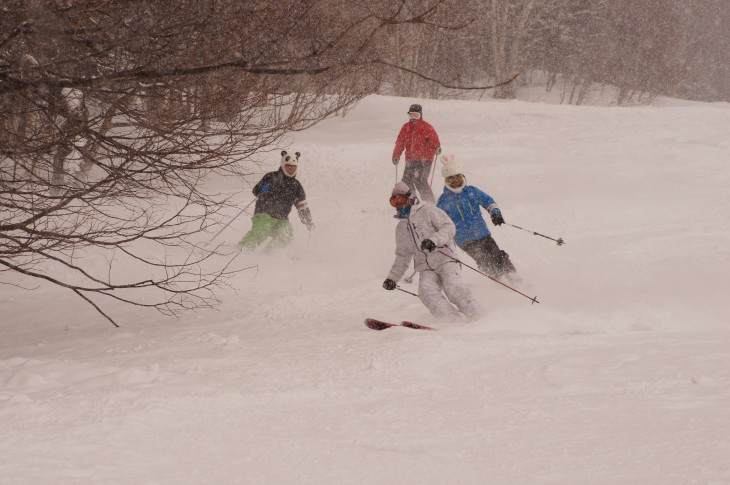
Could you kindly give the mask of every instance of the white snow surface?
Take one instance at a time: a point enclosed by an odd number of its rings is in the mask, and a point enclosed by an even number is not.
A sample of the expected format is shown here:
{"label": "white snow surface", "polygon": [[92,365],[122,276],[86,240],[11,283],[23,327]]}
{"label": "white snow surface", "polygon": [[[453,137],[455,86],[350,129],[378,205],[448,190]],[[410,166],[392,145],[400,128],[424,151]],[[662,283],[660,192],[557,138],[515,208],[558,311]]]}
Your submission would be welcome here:
{"label": "white snow surface", "polygon": [[[285,148],[302,152],[299,177],[306,189],[316,228],[310,236],[293,211],[296,243],[275,254],[241,253],[240,266],[258,265],[234,278],[238,291],[223,292],[220,310],[191,313],[175,319],[133,306],[106,306],[122,327],[117,330],[68,290],[42,285],[32,291],[0,285],[0,484],[566,484],[717,485],[730,483],[730,134],[730,105],[664,101],[649,107],[582,107],[515,101],[438,101],[372,96],[342,118],[331,119],[293,137]],[[487,311],[477,323],[436,323],[416,297],[380,287],[394,259],[394,221],[388,199],[397,174],[390,160],[394,141],[412,101],[424,104],[424,118],[437,128],[445,151],[464,165],[468,181],[495,197],[507,222],[565,241],[565,245],[505,225],[492,230],[498,244],[510,254],[520,274],[519,290],[540,300],[538,305],[465,267],[464,279]],[[399,327],[376,333],[362,325],[367,316],[393,321],[410,320],[439,327],[435,333]],[[248,187],[236,180],[211,181],[222,191],[239,191],[241,208],[253,198]],[[234,245],[251,225],[245,214],[219,237]],[[437,168],[433,189],[440,194],[443,182]],[[264,170],[278,169],[278,156]]]}

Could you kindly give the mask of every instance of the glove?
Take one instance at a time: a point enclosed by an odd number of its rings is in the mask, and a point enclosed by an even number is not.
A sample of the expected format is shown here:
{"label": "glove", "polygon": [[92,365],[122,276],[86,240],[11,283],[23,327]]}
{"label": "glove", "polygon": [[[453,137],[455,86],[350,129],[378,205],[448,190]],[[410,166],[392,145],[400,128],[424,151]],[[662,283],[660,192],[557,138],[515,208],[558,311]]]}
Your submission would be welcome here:
{"label": "glove", "polygon": [[435,148],[435,153],[436,155],[440,155],[442,152],[442,150],[440,146],[439,146]]}
{"label": "glove", "polygon": [[314,228],[314,224],[312,220],[311,213],[308,207],[304,207],[297,210],[299,217],[301,221],[307,228],[311,232]]}
{"label": "glove", "polygon": [[386,279],[383,283],[383,288],[387,290],[394,290],[396,287],[396,282],[390,279]]}
{"label": "glove", "polygon": [[399,161],[399,157],[394,157],[393,159],[392,157],[392,162],[394,165],[398,165]]}
{"label": "glove", "polygon": [[432,240],[428,239],[424,239],[421,244],[421,248],[422,250],[426,250],[430,252],[434,250],[436,247],[435,243]]}
{"label": "glove", "polygon": [[261,188],[261,192],[263,193],[267,193],[270,191],[271,187],[269,184],[264,184]]}
{"label": "glove", "polygon": [[496,213],[492,214],[491,219],[494,225],[498,226],[505,223],[504,219],[500,212],[494,212]]}

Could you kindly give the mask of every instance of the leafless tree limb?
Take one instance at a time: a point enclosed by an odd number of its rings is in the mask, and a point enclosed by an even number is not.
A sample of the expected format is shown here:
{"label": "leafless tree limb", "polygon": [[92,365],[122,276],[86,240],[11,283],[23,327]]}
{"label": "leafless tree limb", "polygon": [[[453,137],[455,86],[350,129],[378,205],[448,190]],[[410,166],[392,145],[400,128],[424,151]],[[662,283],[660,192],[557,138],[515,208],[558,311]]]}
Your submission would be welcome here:
{"label": "leafless tree limb", "polygon": [[116,325],[101,301],[107,299],[155,309],[167,314],[218,304],[215,292],[233,275],[232,259],[200,243],[223,222],[235,195],[217,193],[205,185],[211,175],[236,176],[245,181],[269,152],[278,149],[284,136],[346,111],[361,98],[377,90],[384,67],[398,68],[397,64],[380,61],[381,46],[396,28],[459,29],[465,22],[450,23],[438,18],[447,0],[410,4],[405,0],[346,3],[335,0],[300,0],[232,2],[217,0],[162,0],[147,2],[110,2],[106,0],[7,0],[0,21],[0,67],[0,263],[2,275],[41,280],[71,290]]}

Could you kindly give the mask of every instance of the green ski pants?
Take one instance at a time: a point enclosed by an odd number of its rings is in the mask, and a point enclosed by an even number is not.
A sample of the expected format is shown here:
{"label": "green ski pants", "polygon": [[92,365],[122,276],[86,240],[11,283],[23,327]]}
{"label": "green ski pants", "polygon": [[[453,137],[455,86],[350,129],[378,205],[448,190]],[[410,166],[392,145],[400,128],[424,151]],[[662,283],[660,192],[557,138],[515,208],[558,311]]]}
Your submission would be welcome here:
{"label": "green ski pants", "polygon": [[247,250],[252,251],[270,237],[273,238],[264,249],[268,251],[272,249],[285,247],[293,241],[293,227],[287,218],[283,220],[274,218],[268,214],[264,213],[258,213],[253,216],[252,221],[253,224],[251,229],[238,244]]}

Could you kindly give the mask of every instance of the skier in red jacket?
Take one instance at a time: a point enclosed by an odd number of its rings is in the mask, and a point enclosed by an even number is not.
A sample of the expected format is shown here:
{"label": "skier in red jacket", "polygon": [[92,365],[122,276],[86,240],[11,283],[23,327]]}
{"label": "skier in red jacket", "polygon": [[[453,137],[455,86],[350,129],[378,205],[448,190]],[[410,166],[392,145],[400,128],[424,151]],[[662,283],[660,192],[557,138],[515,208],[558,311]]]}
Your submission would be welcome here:
{"label": "skier in red jacket", "polygon": [[410,119],[401,129],[397,138],[392,157],[393,164],[397,165],[404,150],[406,163],[402,179],[407,185],[417,190],[422,200],[431,203],[435,203],[435,198],[428,182],[428,178],[435,156],[441,153],[439,138],[433,126],[422,119],[422,106],[418,104],[412,104],[409,109],[408,114]]}

